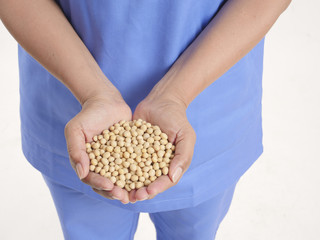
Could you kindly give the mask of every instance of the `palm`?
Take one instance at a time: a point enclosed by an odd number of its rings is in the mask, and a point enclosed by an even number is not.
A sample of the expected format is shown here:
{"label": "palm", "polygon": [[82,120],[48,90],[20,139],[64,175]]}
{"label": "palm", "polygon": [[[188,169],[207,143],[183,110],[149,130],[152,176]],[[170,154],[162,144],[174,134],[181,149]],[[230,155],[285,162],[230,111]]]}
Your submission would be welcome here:
{"label": "palm", "polygon": [[127,192],[117,186],[114,186],[110,180],[104,177],[89,171],[89,166],[90,162],[86,152],[85,143],[92,141],[93,136],[100,134],[105,129],[117,122],[121,120],[131,120],[132,117],[130,108],[123,102],[115,103],[116,102],[111,103],[101,99],[95,100],[85,103],[81,112],[74,117],[66,126],[66,137],[68,149],[70,157],[70,162],[76,170],[75,162],[81,162],[83,171],[82,174],[83,178],[82,181],[92,187],[94,191],[105,197],[110,198],[114,196],[124,202],[128,202],[129,197]]}
{"label": "palm", "polygon": [[175,185],[178,182],[173,182],[172,176],[175,169],[181,165],[181,158],[185,158],[183,163],[185,171],[189,165],[192,157],[195,139],[194,133],[192,128],[187,120],[186,116],[185,109],[178,104],[173,102],[159,100],[151,102],[144,101],[139,104],[135,110],[133,118],[138,119],[140,118],[160,127],[162,131],[166,133],[170,142],[175,143],[176,147],[175,156],[170,165],[169,175],[160,177],[147,187],[140,188],[139,190],[134,190],[130,195],[130,200],[144,199],[148,196],[149,200],[158,194]]}
{"label": "palm", "polygon": [[130,108],[126,105],[122,105],[118,106],[110,105],[106,107],[102,105],[99,106],[95,105],[91,107],[91,106],[86,109],[83,113],[79,114],[79,119],[81,122],[86,139],[87,142],[92,141],[92,137],[101,133],[105,129],[109,128],[113,124],[122,120],[131,120],[132,116]]}

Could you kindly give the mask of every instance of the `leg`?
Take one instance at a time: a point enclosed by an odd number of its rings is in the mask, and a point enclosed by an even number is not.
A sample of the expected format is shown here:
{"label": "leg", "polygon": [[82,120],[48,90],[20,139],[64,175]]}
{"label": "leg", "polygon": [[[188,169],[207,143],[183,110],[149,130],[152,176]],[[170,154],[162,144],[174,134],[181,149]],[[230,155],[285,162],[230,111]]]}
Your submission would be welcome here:
{"label": "leg", "polygon": [[117,239],[118,240],[124,240],[133,239],[136,229],[139,217],[139,213],[135,213],[130,211],[113,206],[104,202],[92,198],[82,193],[59,184],[53,181],[44,175],[43,177],[50,190],[58,214],[65,239],[70,240],[82,240],[93,239],[98,240],[102,239],[111,240]]}
{"label": "leg", "polygon": [[220,224],[227,212],[230,206],[234,191],[235,185],[233,185],[225,191],[217,196],[195,207],[171,211],[154,213],[149,214],[151,219],[155,225],[157,233],[157,240],[163,240],[212,240],[215,238],[216,232]]}

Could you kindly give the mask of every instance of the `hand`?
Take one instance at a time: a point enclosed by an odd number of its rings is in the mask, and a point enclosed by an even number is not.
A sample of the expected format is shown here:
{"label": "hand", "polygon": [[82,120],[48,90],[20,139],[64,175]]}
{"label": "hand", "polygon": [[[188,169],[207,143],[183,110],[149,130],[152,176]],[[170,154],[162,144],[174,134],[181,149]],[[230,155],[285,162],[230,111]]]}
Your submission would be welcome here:
{"label": "hand", "polygon": [[72,119],[68,122],[65,128],[65,134],[70,161],[71,164],[81,181],[91,186],[95,192],[109,199],[117,199],[124,203],[129,203],[129,196],[127,191],[115,185],[108,179],[100,175],[93,172],[89,172],[89,165],[90,161],[86,152],[85,142],[92,142],[93,136],[100,134],[105,129],[117,122],[121,120],[131,120],[132,116],[131,110],[121,97],[120,92],[111,96],[105,92],[90,98],[83,103],[81,111]]}
{"label": "hand", "polygon": [[170,164],[169,173],[168,175],[164,175],[158,178],[147,187],[143,187],[137,190],[132,190],[130,193],[130,201],[139,201],[153,198],[153,197],[178,183],[182,176],[189,166],[192,159],[196,137],[195,133],[187,119],[186,114],[186,105],[181,101],[172,97],[159,96],[155,96],[154,91],[149,94],[149,96],[138,105],[134,113],[133,119],[138,119],[140,118],[154,125],[158,125],[162,131],[168,135],[168,140],[176,145],[175,155]]}

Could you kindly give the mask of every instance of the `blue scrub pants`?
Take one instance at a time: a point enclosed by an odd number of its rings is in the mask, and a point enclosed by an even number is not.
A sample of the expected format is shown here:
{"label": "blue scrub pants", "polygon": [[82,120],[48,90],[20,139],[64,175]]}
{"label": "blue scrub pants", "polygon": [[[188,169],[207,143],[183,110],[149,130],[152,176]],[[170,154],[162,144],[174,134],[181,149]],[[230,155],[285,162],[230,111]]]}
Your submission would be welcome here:
{"label": "blue scrub pants", "polygon": [[[66,240],[127,240],[134,239],[134,235],[136,230],[139,217],[139,213],[113,206],[105,202],[91,197],[83,193],[57,183],[43,174],[44,180],[49,188],[57,210],[64,236]],[[219,225],[228,211],[234,192],[235,184],[220,194],[214,197],[209,200],[194,207],[170,211],[153,213],[148,213],[155,226],[158,240],[214,240]]]}

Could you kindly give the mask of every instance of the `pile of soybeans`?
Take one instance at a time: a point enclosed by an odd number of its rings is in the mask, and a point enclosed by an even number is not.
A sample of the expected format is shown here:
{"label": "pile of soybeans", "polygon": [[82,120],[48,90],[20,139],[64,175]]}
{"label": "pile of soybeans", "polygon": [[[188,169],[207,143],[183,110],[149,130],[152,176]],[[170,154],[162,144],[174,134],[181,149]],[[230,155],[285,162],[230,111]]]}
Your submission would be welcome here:
{"label": "pile of soybeans", "polygon": [[90,171],[97,173],[109,179],[115,184],[121,188],[125,188],[128,192],[134,189],[138,189],[144,186],[148,186],[152,182],[162,175],[167,175],[169,170],[169,165],[171,160],[174,156],[175,147],[172,143],[168,142],[168,136],[160,130],[160,128],[140,119],[136,120],[128,121],[123,120],[115,124],[108,129],[104,130],[100,135],[93,137],[93,142],[86,144],[86,148],[90,161]]}

